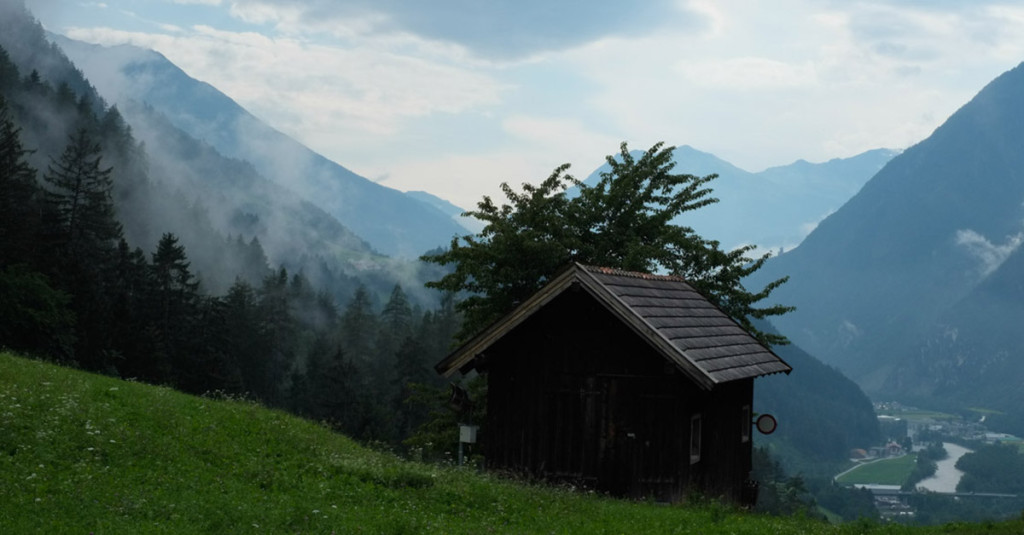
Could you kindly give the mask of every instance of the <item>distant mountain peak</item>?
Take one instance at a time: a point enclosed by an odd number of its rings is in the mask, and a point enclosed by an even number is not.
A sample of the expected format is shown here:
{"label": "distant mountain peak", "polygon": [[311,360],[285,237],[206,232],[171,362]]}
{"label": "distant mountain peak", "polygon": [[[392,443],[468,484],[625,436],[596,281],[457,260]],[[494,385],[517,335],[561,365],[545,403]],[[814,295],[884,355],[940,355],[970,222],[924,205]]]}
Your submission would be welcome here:
{"label": "distant mountain peak", "polygon": [[[859,190],[895,153],[886,149],[873,150],[848,158],[838,158],[819,164],[799,160],[789,165],[770,168],[758,173],[750,173],[710,153],[698,150],[689,145],[680,145],[674,150],[675,172],[703,176],[715,174],[719,177],[710,183],[713,196],[721,202],[682,215],[675,223],[693,227],[703,237],[717,240],[727,249],[753,244],[764,250],[789,249],[795,247],[824,218],[836,210]],[[593,172],[584,182],[592,186],[609,167],[605,164]],[[642,151],[634,151],[638,158]]]}

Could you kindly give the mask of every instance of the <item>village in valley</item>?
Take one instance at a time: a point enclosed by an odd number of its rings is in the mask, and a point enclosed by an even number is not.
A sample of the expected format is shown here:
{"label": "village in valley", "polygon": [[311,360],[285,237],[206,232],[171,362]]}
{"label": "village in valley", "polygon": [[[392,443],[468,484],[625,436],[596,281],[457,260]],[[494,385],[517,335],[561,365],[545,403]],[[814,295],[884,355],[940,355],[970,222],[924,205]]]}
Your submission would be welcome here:
{"label": "village in valley", "polygon": [[[967,500],[990,500],[1015,501],[1019,494],[1004,492],[978,492],[963,488],[960,484],[965,473],[956,465],[963,456],[974,452],[979,446],[999,444],[1012,445],[1024,453],[1024,439],[1004,433],[993,432],[986,427],[986,415],[980,410],[968,417],[912,407],[896,402],[875,402],[875,407],[884,442],[866,449],[855,449],[850,452],[850,466],[834,477],[835,484],[865,489],[871,492],[880,515],[883,519],[912,521],[919,511],[911,498],[916,495],[934,495],[951,496],[959,502]],[[932,468],[921,468],[929,463],[924,459],[931,459]]]}

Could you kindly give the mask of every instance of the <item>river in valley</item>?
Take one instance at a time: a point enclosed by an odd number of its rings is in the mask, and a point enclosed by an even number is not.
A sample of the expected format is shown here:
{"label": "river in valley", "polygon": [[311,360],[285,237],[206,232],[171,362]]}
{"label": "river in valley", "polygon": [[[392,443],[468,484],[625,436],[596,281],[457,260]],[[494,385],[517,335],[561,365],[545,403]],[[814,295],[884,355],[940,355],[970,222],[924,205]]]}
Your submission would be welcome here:
{"label": "river in valley", "polygon": [[955,468],[955,463],[965,454],[973,451],[956,444],[947,442],[942,444],[948,454],[946,458],[937,462],[937,470],[935,475],[923,480],[917,484],[917,488],[923,488],[929,491],[943,493],[954,493],[963,473],[963,472]]}

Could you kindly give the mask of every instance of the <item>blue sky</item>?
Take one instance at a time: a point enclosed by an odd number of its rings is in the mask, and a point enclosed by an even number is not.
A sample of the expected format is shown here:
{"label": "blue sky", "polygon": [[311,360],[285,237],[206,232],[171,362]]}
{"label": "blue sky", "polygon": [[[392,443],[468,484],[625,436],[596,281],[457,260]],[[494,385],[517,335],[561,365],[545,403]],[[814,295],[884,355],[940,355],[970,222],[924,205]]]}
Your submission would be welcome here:
{"label": "blue sky", "polygon": [[484,194],[497,195],[499,183],[540,182],[558,164],[570,162],[577,177],[586,175],[623,141],[640,150],[660,141],[709,151],[751,172],[801,159],[822,161],[880,147],[904,148],[924,138],[994,77],[1024,61],[1024,2],[782,0],[773,2],[726,0],[615,2],[601,0],[435,1],[357,0],[111,0],[100,2],[29,0],[28,4],[47,29],[84,41],[108,45],[130,43],[158,50],[195,78],[211,83],[267,122],[360,174],[397,189],[429,191],[469,208]]}

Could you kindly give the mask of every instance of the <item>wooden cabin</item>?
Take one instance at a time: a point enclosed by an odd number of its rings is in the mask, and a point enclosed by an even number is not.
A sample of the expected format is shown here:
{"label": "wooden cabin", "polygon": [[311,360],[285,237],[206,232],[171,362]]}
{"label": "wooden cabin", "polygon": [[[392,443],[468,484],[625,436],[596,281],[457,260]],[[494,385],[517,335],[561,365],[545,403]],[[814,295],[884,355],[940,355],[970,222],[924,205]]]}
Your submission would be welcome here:
{"label": "wooden cabin", "polygon": [[750,502],[744,491],[750,485],[753,381],[758,376],[791,371],[791,367],[680,278],[573,264],[522,304],[438,363],[435,369],[444,376],[475,371],[487,376],[487,419],[480,433],[486,467],[584,486],[616,496],[678,501],[692,491],[737,502]]}

